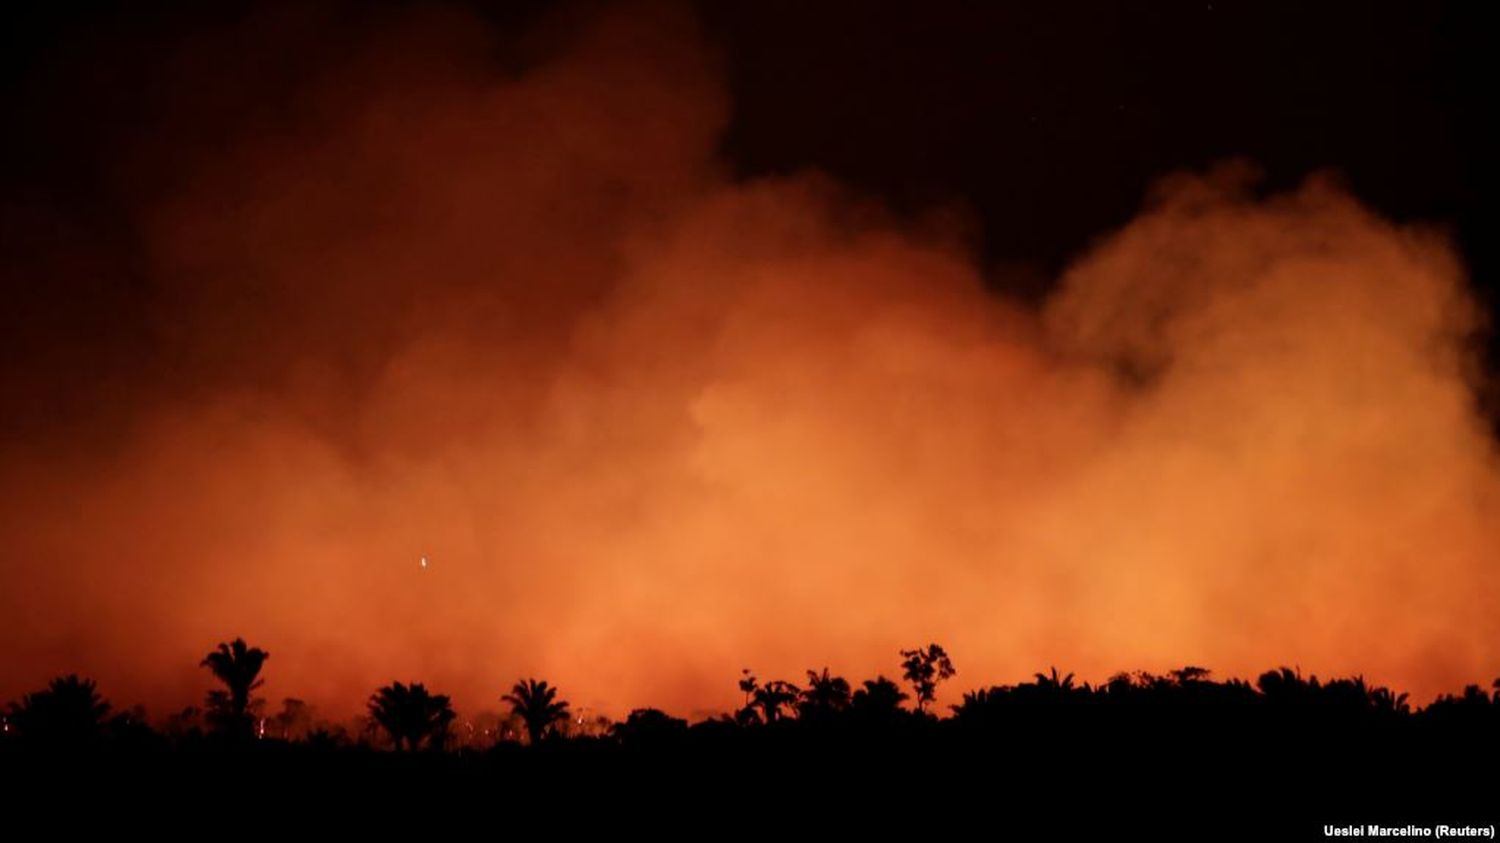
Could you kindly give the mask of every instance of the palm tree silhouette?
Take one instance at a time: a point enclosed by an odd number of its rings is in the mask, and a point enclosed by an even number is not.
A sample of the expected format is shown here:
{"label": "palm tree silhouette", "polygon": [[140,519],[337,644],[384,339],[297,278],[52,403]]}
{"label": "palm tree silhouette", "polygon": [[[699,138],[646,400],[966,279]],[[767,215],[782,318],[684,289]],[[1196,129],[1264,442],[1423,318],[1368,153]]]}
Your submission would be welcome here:
{"label": "palm tree silhouette", "polygon": [[1410,713],[1410,707],[1408,703],[1408,695],[1404,693],[1396,693],[1385,687],[1379,687],[1370,692],[1370,702],[1376,711],[1383,714],[1395,714],[1404,715]]}
{"label": "palm tree silhouette", "polygon": [[[1041,689],[1061,695],[1066,694],[1074,690],[1074,673],[1069,673],[1060,677],[1056,666],[1051,666],[1050,674],[1034,673],[1036,685]],[[1196,675],[1191,675],[1190,681],[1196,680]]]}
{"label": "palm tree silhouette", "polygon": [[377,690],[368,700],[368,709],[372,720],[389,734],[397,751],[404,749],[414,752],[425,741],[429,748],[440,750],[447,736],[448,726],[455,716],[448,696],[430,694],[423,684],[394,682]]}
{"label": "palm tree silhouette", "polygon": [[501,698],[502,702],[510,703],[513,715],[520,717],[525,725],[531,746],[538,745],[547,734],[554,729],[556,723],[567,720],[569,716],[569,705],[567,701],[557,700],[557,689],[533,678],[529,678],[517,682],[510,693]]}
{"label": "palm tree silhouette", "polygon": [[1268,703],[1277,704],[1301,704],[1310,700],[1320,688],[1316,676],[1307,681],[1302,678],[1299,671],[1283,666],[1277,670],[1267,671],[1261,674],[1256,683],[1261,694]]}
{"label": "palm tree silhouette", "polygon": [[781,680],[774,680],[755,690],[753,697],[753,703],[759,710],[765,722],[769,724],[778,720],[782,709],[794,705],[801,694],[801,690],[791,683]]}
{"label": "palm tree silhouette", "polygon": [[961,703],[949,706],[955,718],[962,722],[978,722],[991,715],[993,710],[1001,705],[1004,698],[1005,689],[993,687],[991,688],[982,688],[962,693]]}
{"label": "palm tree silhouette", "polygon": [[12,703],[10,707],[11,724],[22,738],[55,745],[77,745],[100,738],[104,720],[112,706],[97,692],[95,681],[71,674],[53,679],[45,689],[23,696],[19,703]]}
{"label": "palm tree silhouette", "polygon": [[270,653],[258,648],[249,647],[242,638],[236,638],[233,642],[220,644],[201,661],[200,666],[208,667],[216,678],[226,686],[227,690],[215,690],[208,693],[207,704],[209,718],[220,731],[233,736],[248,737],[253,733],[252,706],[259,701],[252,701],[251,693],[265,682],[258,676]]}
{"label": "palm tree silhouette", "polygon": [[812,670],[807,670],[808,686],[802,692],[798,705],[799,717],[811,719],[826,719],[843,712],[849,708],[851,697],[850,685],[844,678],[830,675],[829,669],[825,667],[820,673]]}
{"label": "palm tree silhouette", "polygon": [[760,716],[755,707],[755,695],[760,689],[759,681],[749,668],[743,668],[742,676],[738,683],[738,687],[744,695],[744,705],[734,713],[734,719],[740,726],[750,726],[757,725],[760,721]]}

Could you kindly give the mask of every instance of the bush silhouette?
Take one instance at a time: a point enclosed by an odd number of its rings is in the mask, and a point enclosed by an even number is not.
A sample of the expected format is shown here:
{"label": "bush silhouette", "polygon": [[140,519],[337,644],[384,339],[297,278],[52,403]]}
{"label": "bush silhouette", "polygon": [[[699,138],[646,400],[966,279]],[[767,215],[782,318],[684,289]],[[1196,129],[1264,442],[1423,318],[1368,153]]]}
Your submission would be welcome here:
{"label": "bush silhouette", "polygon": [[84,747],[98,742],[103,737],[105,720],[112,706],[98,693],[94,680],[71,674],[51,680],[47,688],[23,696],[19,702],[11,704],[8,719],[18,738],[28,743],[58,747]]}

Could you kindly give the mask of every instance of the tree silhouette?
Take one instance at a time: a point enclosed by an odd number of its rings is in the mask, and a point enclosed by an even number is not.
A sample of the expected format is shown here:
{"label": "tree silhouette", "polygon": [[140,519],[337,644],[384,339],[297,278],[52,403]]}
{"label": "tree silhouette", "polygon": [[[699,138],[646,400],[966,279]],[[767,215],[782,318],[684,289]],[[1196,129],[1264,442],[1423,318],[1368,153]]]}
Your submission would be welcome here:
{"label": "tree silhouette", "polygon": [[808,685],[802,692],[797,706],[800,719],[827,720],[849,709],[851,698],[850,684],[843,677],[831,676],[826,666],[820,673],[812,670],[807,671]]}
{"label": "tree silhouette", "polygon": [[557,700],[557,688],[549,687],[546,682],[533,679],[526,679],[517,682],[510,693],[502,697],[501,701],[510,703],[514,715],[520,717],[525,725],[530,744],[537,745],[551,732],[555,730],[555,724],[569,718],[569,702]]}
{"label": "tree silhouette", "polygon": [[756,690],[753,695],[753,704],[759,711],[766,724],[772,723],[780,719],[782,709],[792,707],[798,700],[801,690],[789,682],[781,680],[772,680]]}
{"label": "tree silhouette", "polygon": [[195,740],[202,737],[202,730],[199,724],[203,713],[198,707],[190,705],[168,715],[165,722],[165,731],[168,736],[179,741],[191,739]]}
{"label": "tree silhouette", "polygon": [[743,706],[735,713],[734,718],[737,723],[742,726],[751,726],[760,723],[760,717],[755,706],[755,693],[760,690],[758,679],[749,668],[743,668],[741,678],[738,682],[738,687],[745,696]]}
{"label": "tree silhouette", "polygon": [[987,689],[978,689],[963,693],[960,704],[949,706],[955,718],[964,723],[984,721],[991,716],[992,710],[1001,703],[1006,689],[996,687]]}
{"label": "tree silhouette", "polygon": [[72,674],[53,679],[45,689],[23,696],[19,702],[10,705],[10,724],[22,739],[50,745],[79,746],[101,738],[104,721],[111,707],[98,692],[94,681]]}
{"label": "tree silhouette", "polygon": [[301,739],[311,727],[312,717],[312,709],[304,700],[289,697],[283,699],[281,711],[274,716],[273,721],[276,730],[275,735],[285,740]]}
{"label": "tree silhouette", "polygon": [[1363,712],[1372,706],[1371,693],[1372,689],[1367,686],[1362,676],[1357,676],[1352,678],[1331,680],[1322,687],[1321,701],[1324,706],[1336,706],[1352,712]]}
{"label": "tree silhouette", "polygon": [[1396,694],[1388,688],[1382,687],[1373,690],[1370,694],[1370,700],[1372,705],[1377,712],[1390,715],[1404,715],[1409,713],[1408,695],[1404,693]]}
{"label": "tree silhouette", "polygon": [[1073,673],[1069,673],[1060,677],[1056,666],[1051,666],[1050,674],[1036,673],[1034,675],[1038,689],[1056,696],[1064,696],[1075,690]]}
{"label": "tree silhouette", "polygon": [[248,646],[242,638],[237,638],[231,643],[221,643],[201,661],[200,666],[208,667],[216,678],[226,686],[226,690],[213,690],[207,696],[208,721],[221,733],[235,738],[249,738],[253,733],[252,708],[261,701],[251,699],[251,693],[264,683],[259,674],[269,655],[266,651]]}
{"label": "tree silhouette", "polygon": [[456,716],[446,695],[432,695],[420,682],[404,686],[400,681],[381,688],[369,698],[368,709],[372,720],[390,736],[397,751],[403,750],[415,751],[425,742],[430,749],[441,749],[446,739],[449,724]]}
{"label": "tree silhouette", "polygon": [[956,672],[949,657],[940,645],[933,643],[924,648],[900,651],[902,658],[903,677],[914,687],[918,713],[925,713],[925,707],[935,699],[935,691],[938,683],[953,676]]}
{"label": "tree silhouette", "polygon": [[861,689],[855,691],[851,698],[850,712],[861,721],[888,723],[899,719],[903,713],[900,705],[908,697],[895,682],[883,676],[879,676],[875,679],[864,681]]}
{"label": "tree silhouette", "polygon": [[624,722],[613,724],[610,728],[610,732],[623,743],[629,745],[663,745],[675,743],[685,738],[688,732],[688,721],[673,717],[658,709],[648,708],[632,710]]}
{"label": "tree silhouette", "polygon": [[1320,686],[1315,676],[1305,681],[1298,672],[1284,666],[1277,670],[1264,672],[1257,680],[1257,688],[1268,703],[1277,704],[1303,705],[1313,701]]}
{"label": "tree silhouette", "polygon": [[[1187,685],[1197,682],[1207,681],[1212,673],[1209,669],[1201,667],[1189,665],[1169,672],[1179,685]],[[1055,666],[1053,670],[1055,676]]]}
{"label": "tree silhouette", "polygon": [[[745,695],[744,705],[748,707],[751,703],[753,694],[759,687],[757,679],[748,667],[742,670],[742,676],[738,683],[738,687]],[[1497,686],[1500,686],[1500,679],[1496,679]]]}

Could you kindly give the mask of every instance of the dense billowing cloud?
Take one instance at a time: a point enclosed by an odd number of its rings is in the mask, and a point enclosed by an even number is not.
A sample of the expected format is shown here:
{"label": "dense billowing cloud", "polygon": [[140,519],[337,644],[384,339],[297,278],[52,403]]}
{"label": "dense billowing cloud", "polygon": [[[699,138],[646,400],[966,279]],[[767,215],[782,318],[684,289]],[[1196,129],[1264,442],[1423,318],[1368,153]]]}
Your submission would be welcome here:
{"label": "dense billowing cloud", "polygon": [[[1040,305],[1006,297],[944,222],[901,219],[814,173],[734,181],[715,153],[729,110],[713,48],[679,9],[650,6],[568,19],[499,46],[477,22],[440,14],[352,28],[314,15],[273,17],[200,37],[162,59],[167,118],[122,158],[122,170],[166,174],[137,193],[132,347],[150,351],[110,360],[111,346],[75,352],[109,377],[76,379],[79,403],[109,426],[32,430],[3,449],[5,661],[0,695],[11,696],[64,669],[93,673],[113,698],[165,707],[194,702],[209,679],[195,664],[215,642],[240,634],[272,652],[265,692],[351,713],[378,683],[418,678],[470,710],[491,706],[518,675],[546,676],[578,706],[615,713],[646,704],[688,713],[732,705],[739,668],[790,678],[823,663],[854,677],[895,672],[896,649],[939,640],[955,655],[963,687],[1017,680],[1050,663],[1099,679],[1118,669],[1201,665],[1238,675],[1286,662],[1431,693],[1500,672],[1500,465],[1475,401],[1471,338],[1482,327],[1454,251],[1438,233],[1387,223],[1322,177],[1287,195],[1260,196],[1245,166],[1167,178],[1136,219],[1077,258]],[[41,276],[123,273],[59,234],[22,267]],[[194,130],[222,91],[252,91],[243,113],[214,113],[222,138]]]}

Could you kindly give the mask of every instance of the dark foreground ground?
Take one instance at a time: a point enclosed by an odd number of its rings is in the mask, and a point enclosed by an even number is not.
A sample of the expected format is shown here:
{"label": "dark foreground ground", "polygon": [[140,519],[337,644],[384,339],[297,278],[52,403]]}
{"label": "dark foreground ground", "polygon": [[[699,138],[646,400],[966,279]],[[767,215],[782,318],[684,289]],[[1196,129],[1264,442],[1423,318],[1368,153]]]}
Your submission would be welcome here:
{"label": "dark foreground ground", "polygon": [[338,835],[391,832],[498,837],[587,830],[652,837],[899,838],[1064,839],[1126,837],[1150,840],[1325,839],[1325,826],[1475,826],[1490,832],[1500,817],[1500,742],[1491,723],[1273,721],[1156,713],[1076,716],[1052,712],[980,726],[949,721],[875,726],[783,724],[753,728],[695,729],[617,739],[559,741],[533,748],[511,745],[484,752],[410,753],[266,741],[244,746],[117,746],[77,750],[6,747],[0,754],[0,803],[13,824],[26,815],[49,819],[51,829],[97,825],[116,832]]}

